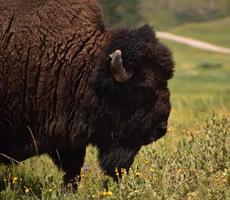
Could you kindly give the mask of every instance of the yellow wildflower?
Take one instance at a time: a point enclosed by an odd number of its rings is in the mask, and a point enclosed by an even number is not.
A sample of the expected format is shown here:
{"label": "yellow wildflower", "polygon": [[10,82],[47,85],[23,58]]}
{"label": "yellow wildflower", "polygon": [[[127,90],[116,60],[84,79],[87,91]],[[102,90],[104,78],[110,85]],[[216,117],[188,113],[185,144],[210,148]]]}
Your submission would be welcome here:
{"label": "yellow wildflower", "polygon": [[142,174],[140,172],[136,172],[136,175],[139,176]]}
{"label": "yellow wildflower", "polygon": [[175,131],[174,130],[174,128],[172,127],[170,127],[166,130],[169,132]]}
{"label": "yellow wildflower", "polygon": [[119,173],[117,167],[115,170],[116,175],[119,176]]}
{"label": "yellow wildflower", "polygon": [[52,192],[53,190],[51,188],[47,191],[49,192]]}
{"label": "yellow wildflower", "polygon": [[183,168],[179,168],[177,171],[177,174],[181,175],[184,174],[185,170]]}
{"label": "yellow wildflower", "polygon": [[113,193],[110,191],[102,191],[104,192],[100,192],[99,191],[98,196],[112,196]]}
{"label": "yellow wildflower", "polygon": [[110,191],[108,191],[107,194],[109,196],[111,196],[113,193]]}
{"label": "yellow wildflower", "polygon": [[187,194],[187,196],[188,198],[186,199],[190,200],[194,199],[195,196],[196,198],[196,193],[195,192],[191,192]]}
{"label": "yellow wildflower", "polygon": [[227,178],[223,178],[223,180],[222,180],[224,184],[227,184],[228,183],[228,179]]}
{"label": "yellow wildflower", "polygon": [[121,171],[121,172],[124,176],[125,173],[126,175],[127,173],[126,169],[122,168]]}
{"label": "yellow wildflower", "polygon": [[80,175],[80,177],[83,178],[84,176],[84,174],[81,170]]}
{"label": "yellow wildflower", "polygon": [[28,193],[29,192],[29,188],[25,186],[24,185],[25,193]]}
{"label": "yellow wildflower", "polygon": [[12,183],[15,184],[16,184],[16,183],[18,179],[17,177],[13,177],[12,179]]}

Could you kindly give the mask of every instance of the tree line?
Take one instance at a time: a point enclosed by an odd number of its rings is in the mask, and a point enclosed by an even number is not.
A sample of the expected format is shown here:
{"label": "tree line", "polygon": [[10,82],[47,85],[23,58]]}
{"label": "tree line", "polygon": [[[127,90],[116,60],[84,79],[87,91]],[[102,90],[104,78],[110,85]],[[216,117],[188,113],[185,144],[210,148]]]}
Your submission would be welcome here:
{"label": "tree line", "polygon": [[148,22],[153,22],[153,23],[163,27],[168,23],[169,26],[173,26],[189,22],[206,21],[215,19],[227,16],[230,16],[230,0],[183,0],[185,1],[177,0],[98,0],[102,6],[105,20],[108,26],[137,26],[141,23]]}

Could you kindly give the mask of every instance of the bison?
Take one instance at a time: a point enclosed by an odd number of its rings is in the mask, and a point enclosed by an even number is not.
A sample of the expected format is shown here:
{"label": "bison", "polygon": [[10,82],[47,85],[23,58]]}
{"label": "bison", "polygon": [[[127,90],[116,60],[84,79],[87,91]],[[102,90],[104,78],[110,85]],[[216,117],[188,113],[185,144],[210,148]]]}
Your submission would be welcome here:
{"label": "bison", "polygon": [[139,28],[125,28],[109,29],[105,27],[100,7],[96,0],[14,0],[8,1],[0,0],[0,163],[10,164],[12,160],[22,161],[30,157],[46,153],[51,157],[55,164],[65,172],[63,179],[65,184],[74,183],[83,165],[86,149],[89,144],[97,147],[99,154],[99,164],[106,174],[116,179],[115,168],[120,172],[123,168],[128,170],[132,164],[136,155],[143,145],[149,144],[165,135],[167,128],[167,123],[170,112],[170,95],[167,83],[173,75],[174,64],[171,51],[165,46],[159,42],[152,27],[145,25]]}

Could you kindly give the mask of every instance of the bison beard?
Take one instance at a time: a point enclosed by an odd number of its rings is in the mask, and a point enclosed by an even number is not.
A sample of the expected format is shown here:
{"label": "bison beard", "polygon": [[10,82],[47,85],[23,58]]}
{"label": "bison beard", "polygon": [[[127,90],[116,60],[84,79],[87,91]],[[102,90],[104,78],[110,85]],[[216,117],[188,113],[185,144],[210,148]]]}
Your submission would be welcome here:
{"label": "bison beard", "polygon": [[12,161],[21,161],[36,155],[48,154],[57,166],[65,172],[64,179],[65,184],[72,183],[76,189],[76,181],[84,162],[86,148],[90,143],[98,148],[100,165],[105,173],[117,180],[116,168],[120,176],[123,168],[128,171],[141,147],[161,138],[167,132],[167,123],[170,111],[170,95],[167,85],[168,80],[172,78],[174,65],[170,50],[158,41],[152,28],[146,25],[137,29],[120,29],[110,30],[105,28],[102,18],[100,8],[96,0],[32,0],[10,1],[0,0],[0,163],[8,164]]}
{"label": "bison beard", "polygon": [[[107,149],[104,149],[103,147],[99,153],[100,165],[107,175],[111,176],[116,181],[118,181],[118,176],[122,177],[121,176],[121,170],[124,169],[127,171],[128,171],[134,160],[135,155],[136,155],[139,150],[139,148],[135,149],[120,147],[111,147]],[[116,169],[118,171],[119,175],[116,173]]]}

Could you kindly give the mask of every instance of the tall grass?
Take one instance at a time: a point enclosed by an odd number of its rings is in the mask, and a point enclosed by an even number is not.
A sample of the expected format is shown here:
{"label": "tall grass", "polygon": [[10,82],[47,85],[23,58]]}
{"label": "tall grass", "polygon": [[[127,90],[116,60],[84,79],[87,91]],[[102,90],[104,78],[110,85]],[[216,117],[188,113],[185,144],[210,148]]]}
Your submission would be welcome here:
{"label": "tall grass", "polygon": [[229,116],[219,116],[214,113],[206,120],[204,126],[197,128],[184,130],[184,137],[179,138],[178,142],[168,146],[169,141],[175,136],[177,130],[170,130],[168,136],[155,144],[143,148],[139,154],[129,174],[123,171],[123,178],[118,185],[100,171],[97,166],[96,161],[91,167],[91,163],[96,157],[96,150],[91,147],[88,151],[88,157],[86,161],[86,166],[82,171],[82,181],[79,186],[79,190],[76,194],[72,192],[63,192],[63,188],[61,180],[61,173],[57,171],[47,157],[43,157],[38,160],[30,160],[18,166],[2,167],[0,174],[0,183],[2,191],[0,194],[0,199],[65,199],[69,200],[76,199],[148,199],[224,199],[230,199],[230,123]]}

